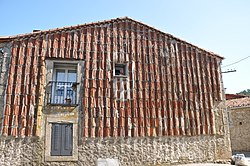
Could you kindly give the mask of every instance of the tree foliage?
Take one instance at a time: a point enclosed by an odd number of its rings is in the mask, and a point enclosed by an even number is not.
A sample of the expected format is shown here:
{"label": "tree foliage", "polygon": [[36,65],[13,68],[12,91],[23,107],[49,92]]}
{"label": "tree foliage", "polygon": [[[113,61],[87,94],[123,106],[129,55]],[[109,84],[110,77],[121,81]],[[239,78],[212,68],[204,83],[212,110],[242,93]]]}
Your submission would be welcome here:
{"label": "tree foliage", "polygon": [[248,90],[244,90],[238,93],[237,94],[250,96],[250,89],[246,89]]}

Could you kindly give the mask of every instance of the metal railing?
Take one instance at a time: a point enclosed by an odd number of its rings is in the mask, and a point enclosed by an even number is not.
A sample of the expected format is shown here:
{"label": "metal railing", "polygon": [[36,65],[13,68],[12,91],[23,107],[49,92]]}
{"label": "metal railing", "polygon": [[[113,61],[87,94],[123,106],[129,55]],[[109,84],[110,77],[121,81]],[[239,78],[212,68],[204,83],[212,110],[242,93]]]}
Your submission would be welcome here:
{"label": "metal railing", "polygon": [[62,82],[52,81],[47,84],[46,91],[47,104],[50,105],[76,105],[77,103],[77,87],[78,83],[74,82]]}

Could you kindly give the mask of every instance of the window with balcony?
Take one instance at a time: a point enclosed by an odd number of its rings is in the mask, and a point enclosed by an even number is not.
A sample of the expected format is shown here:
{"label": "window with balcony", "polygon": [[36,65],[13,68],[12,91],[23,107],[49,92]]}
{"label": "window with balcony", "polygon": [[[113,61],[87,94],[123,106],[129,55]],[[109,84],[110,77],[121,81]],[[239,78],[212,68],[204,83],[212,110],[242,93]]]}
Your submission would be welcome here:
{"label": "window with balcony", "polygon": [[76,105],[77,103],[77,87],[78,83],[77,82],[77,72],[76,65],[68,64],[55,64],[54,66],[53,81],[50,81],[48,85],[49,91],[47,100],[48,104],[61,105]]}

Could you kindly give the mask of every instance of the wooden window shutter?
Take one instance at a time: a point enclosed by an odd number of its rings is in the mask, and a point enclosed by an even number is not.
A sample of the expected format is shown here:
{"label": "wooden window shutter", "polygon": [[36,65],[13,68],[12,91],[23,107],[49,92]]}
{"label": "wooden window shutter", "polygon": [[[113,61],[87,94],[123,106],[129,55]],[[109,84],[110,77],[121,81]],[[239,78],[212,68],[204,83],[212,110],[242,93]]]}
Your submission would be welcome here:
{"label": "wooden window shutter", "polygon": [[52,123],[52,128],[51,145],[51,156],[70,156],[72,155],[73,143],[73,124],[58,124],[54,123],[53,125]]}
{"label": "wooden window shutter", "polygon": [[58,156],[60,155],[61,141],[61,128],[60,124],[52,124],[52,129],[51,144],[51,156]]}
{"label": "wooden window shutter", "polygon": [[62,137],[61,143],[62,141],[61,148],[62,146],[61,151],[61,155],[64,156],[70,156],[72,155],[73,139],[73,125],[71,124],[64,124],[62,127],[62,135],[61,139]]}

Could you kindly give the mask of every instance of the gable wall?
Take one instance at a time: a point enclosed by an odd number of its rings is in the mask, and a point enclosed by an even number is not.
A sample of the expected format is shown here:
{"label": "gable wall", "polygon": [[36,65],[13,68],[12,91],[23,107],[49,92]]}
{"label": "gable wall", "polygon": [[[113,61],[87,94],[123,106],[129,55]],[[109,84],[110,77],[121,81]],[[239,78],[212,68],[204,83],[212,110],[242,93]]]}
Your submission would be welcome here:
{"label": "gable wall", "polygon": [[[218,133],[223,133],[223,123],[218,122],[215,126],[216,117],[213,110],[217,107],[219,102],[223,100],[220,70],[220,63],[221,59],[186,43],[141,24],[127,20],[115,21],[109,23],[89,25],[72,29],[40,33],[29,36],[17,37],[13,42],[12,57],[6,97],[6,108],[4,114],[4,121],[2,133],[5,135],[22,136],[40,135],[40,130],[45,93],[46,81],[45,59],[83,60],[85,64],[85,69],[82,80],[83,87],[82,91],[83,97],[80,110],[82,123],[81,132],[84,137],[154,136],[191,135],[216,134],[216,128]],[[113,76],[114,63],[128,63],[128,78],[117,78]]]}
{"label": "gable wall", "polygon": [[[5,97],[6,101],[3,116],[2,134],[6,136],[25,137],[24,139],[18,138],[14,140],[9,137],[2,137],[0,149],[7,155],[0,156],[0,163],[8,163],[39,164],[44,163],[53,165],[53,162],[46,162],[44,148],[46,142],[42,131],[44,127],[46,114],[45,105],[45,91],[49,74],[46,68],[46,62],[54,60],[65,60],[76,61],[84,65],[80,80],[80,92],[82,97],[74,115],[77,115],[79,138],[77,144],[78,160],[70,164],[94,165],[98,158],[118,158],[123,165],[143,165],[148,164],[197,162],[223,160],[230,156],[227,122],[224,103],[220,70],[221,58],[207,52],[171,36],[160,32],[145,25],[128,19],[123,20],[119,20],[51,31],[35,33],[14,38],[12,42],[12,55],[7,88]],[[128,68],[128,77],[114,77],[113,70],[116,63],[126,64]],[[39,139],[30,136],[39,136]]]}

